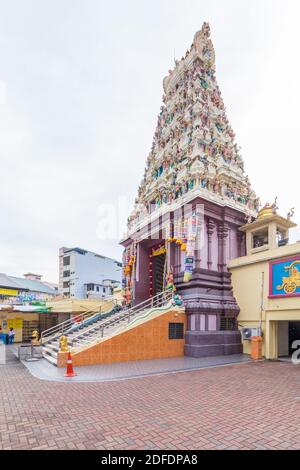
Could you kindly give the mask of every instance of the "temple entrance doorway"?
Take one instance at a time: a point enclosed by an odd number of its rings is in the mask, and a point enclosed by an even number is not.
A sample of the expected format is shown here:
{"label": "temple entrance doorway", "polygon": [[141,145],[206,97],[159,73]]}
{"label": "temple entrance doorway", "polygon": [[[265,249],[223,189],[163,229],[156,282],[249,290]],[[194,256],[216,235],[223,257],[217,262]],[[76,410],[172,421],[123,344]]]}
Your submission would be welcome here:
{"label": "temple entrance doorway", "polygon": [[153,290],[152,295],[154,296],[160,293],[164,290],[164,281],[165,269],[166,255],[162,254],[158,256],[155,256],[152,258],[153,262],[153,268],[152,266],[153,271],[152,276]]}
{"label": "temple entrance doorway", "polygon": [[278,358],[283,359],[290,359],[291,357],[298,347],[293,347],[295,341],[300,341],[300,321],[278,321]]}
{"label": "temple entrance doorway", "polygon": [[300,341],[300,322],[289,322],[289,353],[291,357],[293,353],[294,353],[296,349],[300,349],[298,345],[295,349],[295,344],[293,344],[297,341]]}

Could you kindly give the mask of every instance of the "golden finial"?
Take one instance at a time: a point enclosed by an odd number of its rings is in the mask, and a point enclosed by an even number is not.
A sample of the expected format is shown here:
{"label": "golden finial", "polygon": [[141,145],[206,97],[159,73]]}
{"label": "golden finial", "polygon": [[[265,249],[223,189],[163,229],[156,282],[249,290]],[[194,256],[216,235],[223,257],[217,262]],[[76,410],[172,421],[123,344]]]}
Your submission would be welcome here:
{"label": "golden finial", "polygon": [[277,205],[278,198],[277,196],[273,204],[271,206],[268,202],[258,213],[258,219],[267,218],[272,216],[277,213],[278,206]]}
{"label": "golden finial", "polygon": [[273,214],[273,210],[272,206],[268,203],[259,211],[258,216],[257,218],[259,219],[271,217]]}

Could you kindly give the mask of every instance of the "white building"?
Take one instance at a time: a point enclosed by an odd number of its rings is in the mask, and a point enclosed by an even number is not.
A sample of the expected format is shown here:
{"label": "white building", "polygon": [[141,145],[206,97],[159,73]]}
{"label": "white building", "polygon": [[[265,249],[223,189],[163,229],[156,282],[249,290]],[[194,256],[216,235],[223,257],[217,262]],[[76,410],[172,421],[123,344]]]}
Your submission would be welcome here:
{"label": "white building", "polygon": [[111,295],[112,291],[111,287],[120,285],[122,276],[122,263],[110,258],[79,248],[71,248],[62,247],[59,253],[59,288],[60,294],[67,298],[78,298],[80,299],[101,297]]}

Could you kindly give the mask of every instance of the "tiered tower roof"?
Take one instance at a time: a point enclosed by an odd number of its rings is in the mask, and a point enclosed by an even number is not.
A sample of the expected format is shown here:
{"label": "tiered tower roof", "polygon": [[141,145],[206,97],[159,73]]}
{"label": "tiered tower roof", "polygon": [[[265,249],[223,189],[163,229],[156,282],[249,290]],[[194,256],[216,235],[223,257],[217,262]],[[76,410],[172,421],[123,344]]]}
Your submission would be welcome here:
{"label": "tiered tower roof", "polygon": [[129,232],[136,223],[157,209],[176,203],[188,193],[197,192],[202,198],[233,207],[249,215],[255,215],[258,209],[259,201],[251,187],[248,177],[244,174],[244,166],[240,151],[235,141],[235,135],[226,116],[226,111],[215,76],[215,52],[210,36],[209,24],[204,23],[201,31],[197,32],[191,47],[180,61],[175,61],[175,67],[164,80],[164,95],[152,146],[147,162],[144,177],[139,188],[134,210],[128,221]]}

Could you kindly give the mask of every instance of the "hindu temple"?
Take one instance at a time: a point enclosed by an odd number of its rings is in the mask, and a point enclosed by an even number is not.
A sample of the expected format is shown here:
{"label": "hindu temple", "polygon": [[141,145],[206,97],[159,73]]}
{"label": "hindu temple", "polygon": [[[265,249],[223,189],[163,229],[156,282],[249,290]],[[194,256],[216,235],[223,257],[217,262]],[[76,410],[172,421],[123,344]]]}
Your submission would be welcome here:
{"label": "hindu temple", "polygon": [[185,352],[186,356],[199,357],[242,352],[241,336],[238,327],[237,319],[239,308],[232,291],[231,276],[227,267],[230,260],[246,255],[245,233],[238,228],[255,219],[259,206],[259,201],[244,170],[244,165],[234,132],[228,120],[223,100],[216,80],[215,53],[208,24],[204,23],[202,29],[196,33],[192,45],[181,60],[177,60],[174,67],[163,80],[163,98],[151,149],[146,161],[145,172],[139,187],[133,210],[128,220],[127,232],[120,244],[124,246],[123,263],[123,285],[133,303],[138,304],[167,289],[175,290],[183,299],[188,320],[185,341]]}

